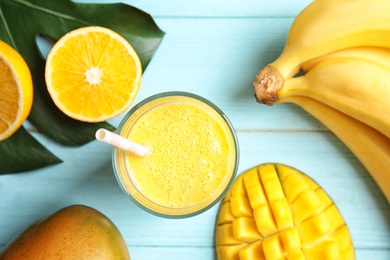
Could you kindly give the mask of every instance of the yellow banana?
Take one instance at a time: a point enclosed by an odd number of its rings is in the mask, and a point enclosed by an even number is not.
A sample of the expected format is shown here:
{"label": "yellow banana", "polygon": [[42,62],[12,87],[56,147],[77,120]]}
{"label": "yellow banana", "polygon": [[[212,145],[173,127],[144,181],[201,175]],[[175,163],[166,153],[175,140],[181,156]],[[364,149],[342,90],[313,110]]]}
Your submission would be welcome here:
{"label": "yellow banana", "polygon": [[286,80],[283,85],[276,93],[277,99],[282,99],[289,96],[305,96],[315,99],[359,120],[381,132],[390,138],[390,58],[387,67],[381,64],[359,58],[345,57],[337,57],[324,60],[315,66],[304,75],[292,78]]}
{"label": "yellow banana", "polygon": [[290,29],[283,52],[275,61],[259,71],[253,84],[257,101],[261,103],[272,104],[275,100],[271,94],[282,85],[284,80],[297,74],[301,68],[301,64],[304,62],[320,56],[344,49],[361,46],[370,46],[390,48],[390,1],[386,0],[315,0],[304,9],[295,19]]}
{"label": "yellow banana", "polygon": [[389,67],[390,69],[390,48],[385,48],[366,46],[361,47],[357,47],[345,49],[328,54],[317,57],[302,63],[301,65],[301,69],[303,72],[307,72],[316,65],[321,62],[327,59],[342,58],[348,58],[346,57],[355,58],[359,58],[368,60],[376,62]]}
{"label": "yellow banana", "polygon": [[286,102],[293,103],[301,107],[321,122],[341,140],[360,161],[371,175],[384,194],[388,202],[390,202],[390,176],[389,172],[390,166],[390,139],[376,130],[359,121],[345,114],[322,103],[310,98],[299,96],[289,96],[279,100],[282,103]]}

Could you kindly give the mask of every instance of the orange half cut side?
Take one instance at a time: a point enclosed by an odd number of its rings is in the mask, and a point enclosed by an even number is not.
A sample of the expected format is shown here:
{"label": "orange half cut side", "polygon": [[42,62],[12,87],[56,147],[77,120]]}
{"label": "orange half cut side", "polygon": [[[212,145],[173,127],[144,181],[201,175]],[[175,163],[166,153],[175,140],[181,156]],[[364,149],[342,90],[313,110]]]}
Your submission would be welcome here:
{"label": "orange half cut side", "polygon": [[97,26],[90,26],[74,30],[64,35],[51,49],[46,62],[45,79],[49,94],[56,105],[63,113],[76,120],[87,122],[102,122],[120,115],[130,106],[139,90],[142,74],[142,65],[136,52],[126,39],[110,29]]}
{"label": "orange half cut side", "polygon": [[28,66],[23,58],[13,47],[2,41],[0,41],[0,141],[7,139],[9,137],[19,129],[30,113],[33,101],[33,85],[30,71]]}

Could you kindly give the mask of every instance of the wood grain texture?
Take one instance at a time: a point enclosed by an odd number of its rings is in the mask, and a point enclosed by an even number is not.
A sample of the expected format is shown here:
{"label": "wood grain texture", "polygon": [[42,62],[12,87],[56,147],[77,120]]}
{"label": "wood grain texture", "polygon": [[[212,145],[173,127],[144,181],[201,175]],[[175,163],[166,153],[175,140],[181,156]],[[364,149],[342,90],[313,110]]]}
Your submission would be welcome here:
{"label": "wood grain texture", "polygon": [[[278,56],[282,49],[289,28],[294,18],[309,1],[305,0],[294,1],[280,0],[266,2],[253,0],[211,1],[202,0],[189,2],[176,0],[156,1],[145,1],[127,0],[126,2],[151,14],[166,35],[155,56],[144,74],[141,88],[135,103],[155,93],[172,90],[189,91],[205,97],[220,107],[230,119],[238,134],[241,157],[238,174],[261,163],[276,162],[288,164],[306,173],[321,185],[333,199],[343,215],[350,229],[356,250],[357,259],[390,259],[390,207],[376,184],[354,155],[331,133],[320,123],[297,106],[286,104],[269,107],[257,104],[253,95],[252,83],[258,70]],[[179,220],[174,220],[159,218],[144,212],[133,204],[120,189],[113,174],[111,163],[111,148],[95,141],[78,148],[64,147],[52,142],[35,130],[34,126],[26,124],[27,128],[49,149],[62,159],[64,163],[32,172],[0,176],[0,248],[31,222],[70,204],[83,204],[96,208],[108,216],[118,227],[124,236],[133,259],[184,259],[215,259],[214,240],[214,228],[218,205],[196,217]],[[117,126],[122,116],[110,121]],[[92,2],[115,2],[96,0]]]}

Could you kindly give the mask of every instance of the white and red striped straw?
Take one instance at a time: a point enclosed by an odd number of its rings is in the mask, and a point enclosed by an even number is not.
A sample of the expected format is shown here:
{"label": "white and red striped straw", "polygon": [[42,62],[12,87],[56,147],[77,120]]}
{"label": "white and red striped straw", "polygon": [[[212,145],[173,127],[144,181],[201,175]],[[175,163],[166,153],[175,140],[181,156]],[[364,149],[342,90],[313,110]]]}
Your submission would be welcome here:
{"label": "white and red striped straw", "polygon": [[99,128],[96,132],[95,136],[98,141],[101,141],[110,145],[114,147],[119,148],[132,153],[138,156],[144,156],[149,153],[149,149],[139,144],[125,138],[115,133],[103,128]]}

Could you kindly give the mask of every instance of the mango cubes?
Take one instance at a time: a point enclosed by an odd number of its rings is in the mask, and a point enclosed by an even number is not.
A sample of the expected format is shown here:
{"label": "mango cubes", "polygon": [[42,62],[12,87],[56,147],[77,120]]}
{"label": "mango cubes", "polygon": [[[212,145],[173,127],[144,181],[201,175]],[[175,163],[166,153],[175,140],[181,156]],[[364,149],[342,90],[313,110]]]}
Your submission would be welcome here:
{"label": "mango cubes", "polygon": [[321,187],[305,174],[287,165],[269,163],[260,165],[245,172],[237,177],[231,188],[223,200],[219,208],[216,226],[216,249],[218,259],[240,260],[259,259],[284,259],[293,260],[316,259],[355,259],[354,249],[350,233],[341,214],[331,199]]}

